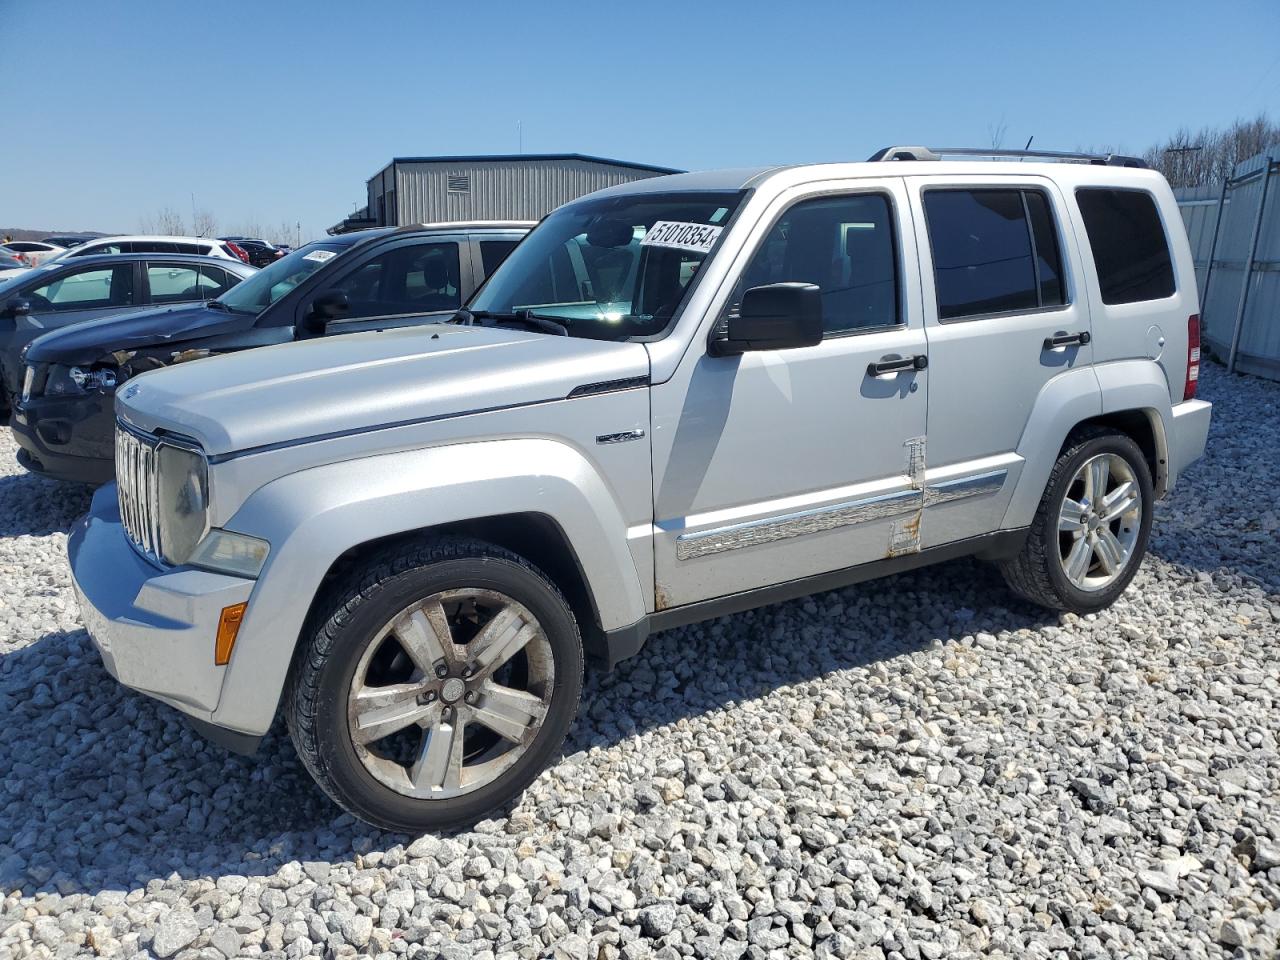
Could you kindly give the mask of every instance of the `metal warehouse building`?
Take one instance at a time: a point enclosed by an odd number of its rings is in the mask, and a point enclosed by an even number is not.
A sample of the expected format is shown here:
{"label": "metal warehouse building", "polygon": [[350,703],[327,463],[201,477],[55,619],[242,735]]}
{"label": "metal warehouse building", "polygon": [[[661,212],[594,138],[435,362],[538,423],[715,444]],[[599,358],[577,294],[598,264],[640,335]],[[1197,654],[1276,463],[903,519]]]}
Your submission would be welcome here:
{"label": "metal warehouse building", "polygon": [[670,168],[576,154],[525,154],[517,155],[401,157],[394,159],[367,181],[367,206],[329,229],[331,235],[369,227],[462,220],[537,220],[563,203],[602,188],[639,179],[681,172]]}

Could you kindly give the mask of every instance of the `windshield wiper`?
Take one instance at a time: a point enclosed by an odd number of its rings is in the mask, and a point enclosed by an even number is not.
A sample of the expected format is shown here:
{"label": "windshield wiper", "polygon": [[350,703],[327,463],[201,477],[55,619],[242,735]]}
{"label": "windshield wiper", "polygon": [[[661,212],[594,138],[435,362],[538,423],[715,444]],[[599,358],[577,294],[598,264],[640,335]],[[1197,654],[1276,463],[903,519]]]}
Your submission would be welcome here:
{"label": "windshield wiper", "polygon": [[538,331],[561,336],[569,336],[568,328],[554,319],[536,314],[531,309],[508,313],[479,310],[473,311],[463,307],[447,322],[465,325],[497,326],[506,323],[524,324]]}

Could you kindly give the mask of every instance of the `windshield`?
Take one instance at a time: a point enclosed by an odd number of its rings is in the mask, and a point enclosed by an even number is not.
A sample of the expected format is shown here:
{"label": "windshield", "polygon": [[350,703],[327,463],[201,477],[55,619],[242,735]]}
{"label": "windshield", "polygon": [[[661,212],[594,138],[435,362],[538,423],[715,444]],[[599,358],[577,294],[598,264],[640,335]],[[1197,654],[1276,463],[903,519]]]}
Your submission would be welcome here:
{"label": "windshield", "polygon": [[259,314],[294,289],[313,273],[346,249],[346,245],[316,242],[299,249],[270,265],[241,282],[218,298],[218,302],[231,310]]}
{"label": "windshield", "polygon": [[694,277],[744,196],[739,192],[635,194],[573,202],[552,213],[510,254],[467,307],[475,313],[508,314],[529,313],[561,323],[572,337],[616,340],[657,335],[664,332]]}

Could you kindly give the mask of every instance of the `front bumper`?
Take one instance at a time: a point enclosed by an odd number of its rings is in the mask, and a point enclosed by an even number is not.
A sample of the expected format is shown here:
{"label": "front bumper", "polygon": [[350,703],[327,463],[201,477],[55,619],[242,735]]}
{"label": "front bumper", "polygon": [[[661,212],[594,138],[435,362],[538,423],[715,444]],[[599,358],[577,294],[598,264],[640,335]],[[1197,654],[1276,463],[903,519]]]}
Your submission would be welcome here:
{"label": "front bumper", "polygon": [[1204,454],[1210,425],[1212,405],[1206,401],[1190,400],[1173,405],[1170,432],[1167,439],[1169,476],[1174,483],[1181,473]]}
{"label": "front bumper", "polygon": [[95,393],[79,397],[38,397],[14,404],[10,424],[20,449],[19,460],[29,470],[56,479],[97,485],[109,482],[114,476],[114,393]]}
{"label": "front bumper", "polygon": [[128,543],[119,516],[114,483],[96,490],[89,513],[76,522],[69,536],[68,549],[74,587],[85,624],[109,672],[123,684],[162,701],[207,724],[217,706],[226,668],[214,664],[215,636],[222,608],[249,600],[256,581],[190,568],[160,569],[141,557]]}

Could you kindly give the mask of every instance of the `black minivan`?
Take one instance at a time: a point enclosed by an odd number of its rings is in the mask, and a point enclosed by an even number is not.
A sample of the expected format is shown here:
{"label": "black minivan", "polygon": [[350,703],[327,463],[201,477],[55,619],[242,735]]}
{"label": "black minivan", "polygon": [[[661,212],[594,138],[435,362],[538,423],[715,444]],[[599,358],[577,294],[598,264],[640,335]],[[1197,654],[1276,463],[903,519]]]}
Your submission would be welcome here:
{"label": "black minivan", "polygon": [[479,222],[366,230],[315,241],[288,254],[212,301],[184,309],[154,310],[78,324],[43,335],[29,344],[22,359],[23,383],[9,422],[20,447],[18,459],[27,469],[58,479],[98,484],[114,478],[114,393],[117,386],[140,372],[217,354],[306,338],[435,322],[457,310],[534,224],[530,222]]}

